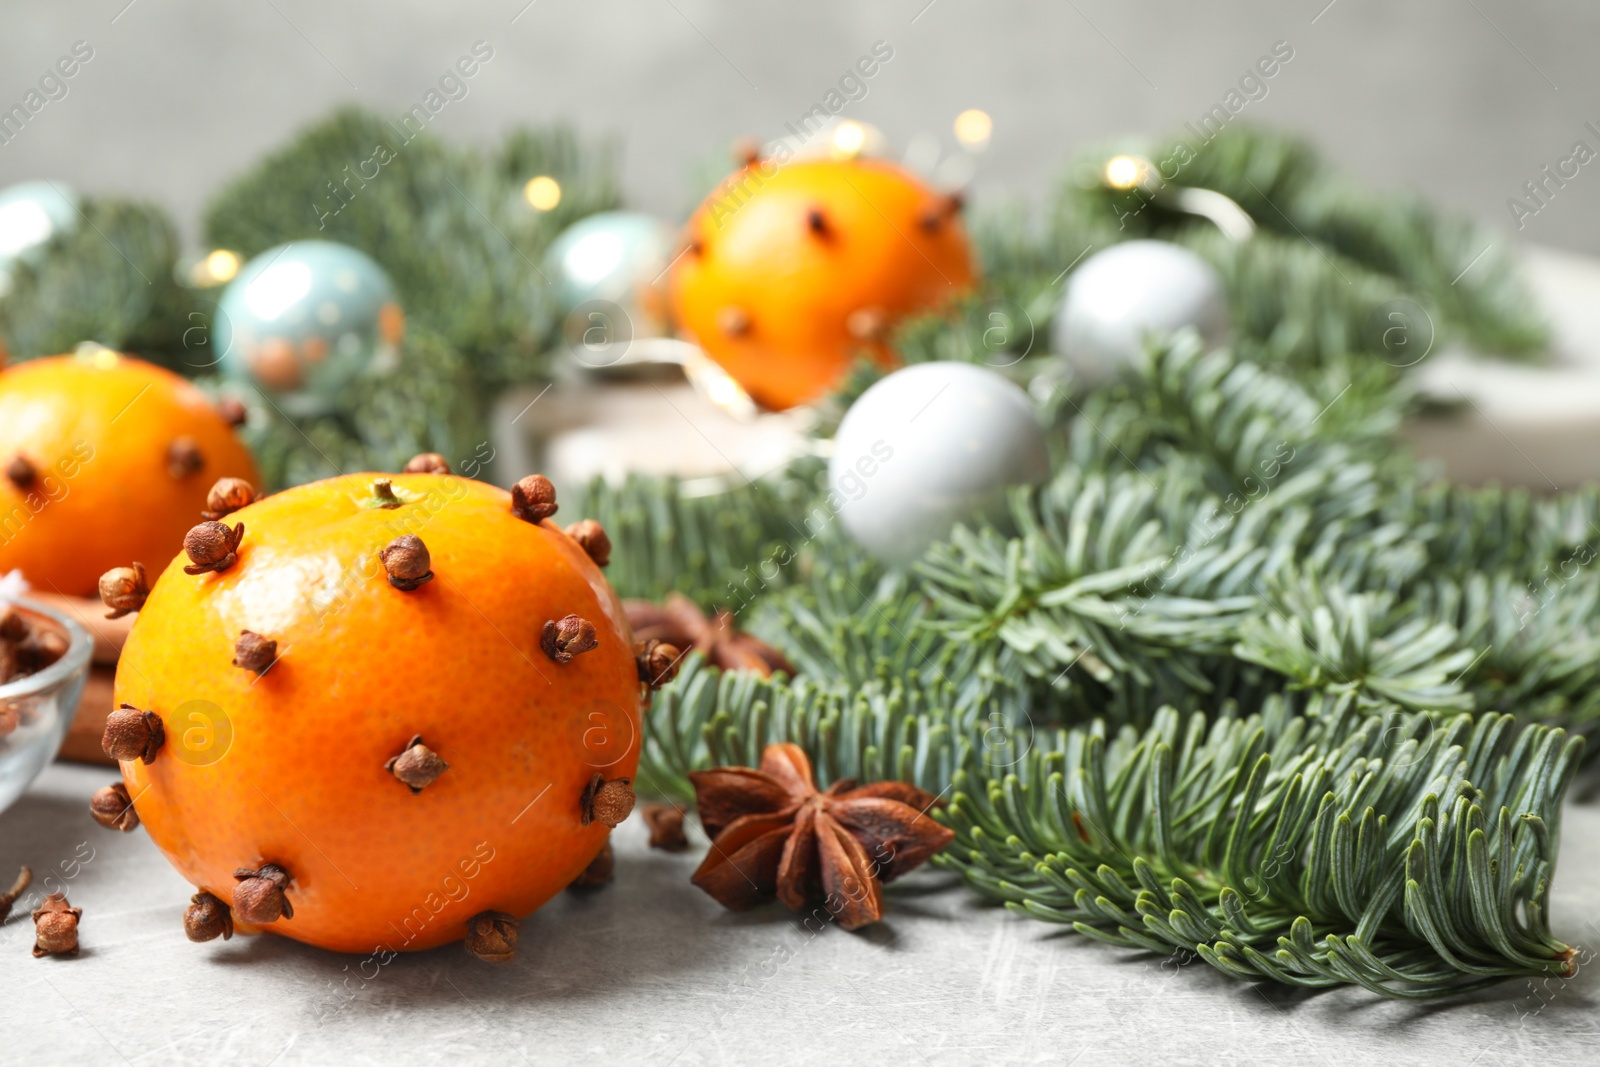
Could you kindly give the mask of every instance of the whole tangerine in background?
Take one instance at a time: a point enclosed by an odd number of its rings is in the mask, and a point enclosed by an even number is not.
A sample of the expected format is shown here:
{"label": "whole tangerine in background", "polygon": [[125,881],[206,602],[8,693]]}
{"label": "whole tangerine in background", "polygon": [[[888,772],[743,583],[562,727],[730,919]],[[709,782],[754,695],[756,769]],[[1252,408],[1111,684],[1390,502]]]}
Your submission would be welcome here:
{"label": "whole tangerine in background", "polygon": [[199,890],[185,924],[194,941],[231,933],[236,922],[341,952],[405,951],[463,939],[480,958],[508,960],[515,949],[515,921],[573,882],[606,846],[610,827],[627,815],[640,741],[641,672],[625,611],[596,564],[609,557],[609,541],[593,521],[556,527],[554,487],[535,475],[512,491],[449,474],[442,458],[429,455],[407,467],[436,473],[354,474],[291,488],[233,511],[191,533],[181,556],[153,584],[121,654],[105,749],[119,760],[140,822],[177,870]]}
{"label": "whole tangerine in background", "polygon": [[762,405],[778,410],[815,400],[839,384],[857,355],[865,354],[888,367],[898,362],[885,342],[889,330],[904,316],[936,308],[972,287],[975,266],[956,198],[937,192],[900,167],[880,160],[852,158],[793,162],[754,159],[718,187],[689,220],[687,250],[674,262],[670,282],[674,317],[696,342]]}
{"label": "whole tangerine in background", "polygon": [[183,535],[204,510],[209,489],[219,477],[236,477],[255,484],[259,476],[251,455],[209,399],[186,379],[156,366],[103,348],[86,348],[82,354],[33,360],[0,370],[0,574],[15,568],[40,592],[93,597],[99,576],[110,567],[138,561],[155,574],[181,549]]}

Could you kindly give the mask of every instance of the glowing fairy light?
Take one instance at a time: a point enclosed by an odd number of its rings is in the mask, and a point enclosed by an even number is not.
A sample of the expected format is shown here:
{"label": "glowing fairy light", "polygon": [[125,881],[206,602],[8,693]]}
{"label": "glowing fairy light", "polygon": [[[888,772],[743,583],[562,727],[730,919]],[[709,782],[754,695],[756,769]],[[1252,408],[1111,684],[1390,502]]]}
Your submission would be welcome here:
{"label": "glowing fairy light", "polygon": [[960,113],[956,118],[954,124],[954,132],[957,139],[964,145],[970,148],[979,148],[987,144],[993,133],[993,121],[989,114],[979,109],[969,109]]}
{"label": "glowing fairy light", "polygon": [[860,153],[866,142],[867,136],[865,128],[859,123],[851,121],[839,123],[832,133],[832,144],[836,155],[850,159]]}
{"label": "glowing fairy light", "polygon": [[535,210],[548,211],[554,208],[560,203],[562,192],[560,185],[554,178],[546,175],[540,175],[529,180],[524,189],[524,197]]}
{"label": "glowing fairy light", "polygon": [[1146,171],[1146,164],[1142,160],[1130,155],[1117,155],[1106,162],[1104,169],[1104,179],[1106,184],[1112,188],[1120,190],[1131,189],[1140,182]]}
{"label": "glowing fairy light", "polygon": [[232,280],[237,274],[241,264],[238,255],[230,250],[218,249],[208,254],[203,261],[206,274],[213,284],[220,284]]}
{"label": "glowing fairy light", "polygon": [[187,265],[187,281],[196,287],[207,288],[223,284],[233,279],[238,273],[242,264],[238,255],[230,250],[216,249]]}

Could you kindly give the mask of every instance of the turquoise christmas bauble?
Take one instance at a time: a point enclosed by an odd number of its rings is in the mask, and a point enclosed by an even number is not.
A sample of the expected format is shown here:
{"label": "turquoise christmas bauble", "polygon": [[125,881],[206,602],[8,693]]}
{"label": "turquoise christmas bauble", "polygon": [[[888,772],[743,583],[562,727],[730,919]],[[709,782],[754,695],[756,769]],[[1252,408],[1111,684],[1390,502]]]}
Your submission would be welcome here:
{"label": "turquoise christmas bauble", "polygon": [[569,343],[574,334],[588,340],[603,330],[609,343],[605,346],[586,345],[572,349],[582,361],[584,351],[619,352],[618,344],[636,338],[664,336],[668,331],[665,274],[676,235],[663,221],[641,212],[611,211],[584,217],[561,233],[548,249],[545,271],[554,287]]}
{"label": "turquoise christmas bauble", "polygon": [[368,372],[390,370],[397,366],[405,319],[387,275],[368,255],[340,243],[313,240],[292,242],[269,250],[251,259],[228,286],[220,299],[213,336],[220,371],[303,408],[332,406],[358,377]]}

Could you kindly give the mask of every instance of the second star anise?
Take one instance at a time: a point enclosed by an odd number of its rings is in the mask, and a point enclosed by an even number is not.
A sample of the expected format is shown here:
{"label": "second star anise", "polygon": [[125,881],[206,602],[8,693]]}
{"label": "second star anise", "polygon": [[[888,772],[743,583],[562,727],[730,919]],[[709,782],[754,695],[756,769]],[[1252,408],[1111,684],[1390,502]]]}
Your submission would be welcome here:
{"label": "second star anise", "polygon": [[759,769],[725,767],[692,773],[700,819],[713,845],[692,879],[693,883],[731,910],[746,910],[776,898],[797,911],[820,901],[845,930],[854,930],[882,919],[882,885],[924,863],[952,840],[955,834],[925,814],[937,799],[912,784],[888,781],[858,787],[853,780],[841,780],[819,793],[808,756],[793,743],[767,745]]}
{"label": "second star anise", "polygon": [[793,676],[798,672],[783,654],[761,640],[734,628],[732,614],[724,610],[709,618],[692,600],[680,593],[672,593],[660,604],[639,600],[625,601],[624,606],[636,639],[642,641],[653,639],[670,644],[683,651],[698,649],[712,665],[725,670],[750,670],[767,677],[777,670]]}

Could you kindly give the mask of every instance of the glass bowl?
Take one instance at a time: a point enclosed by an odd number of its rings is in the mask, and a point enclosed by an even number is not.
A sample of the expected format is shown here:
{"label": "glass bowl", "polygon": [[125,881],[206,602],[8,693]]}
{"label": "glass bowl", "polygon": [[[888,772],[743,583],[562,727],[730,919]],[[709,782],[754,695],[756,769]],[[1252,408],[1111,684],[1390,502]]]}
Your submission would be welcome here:
{"label": "glass bowl", "polygon": [[37,625],[43,625],[68,637],[68,648],[61,658],[44,670],[20,677],[0,686],[0,813],[9,807],[58,752],[72,722],[83,691],[93,651],[93,638],[81,624],[58,611],[24,599],[13,602],[11,607]]}

